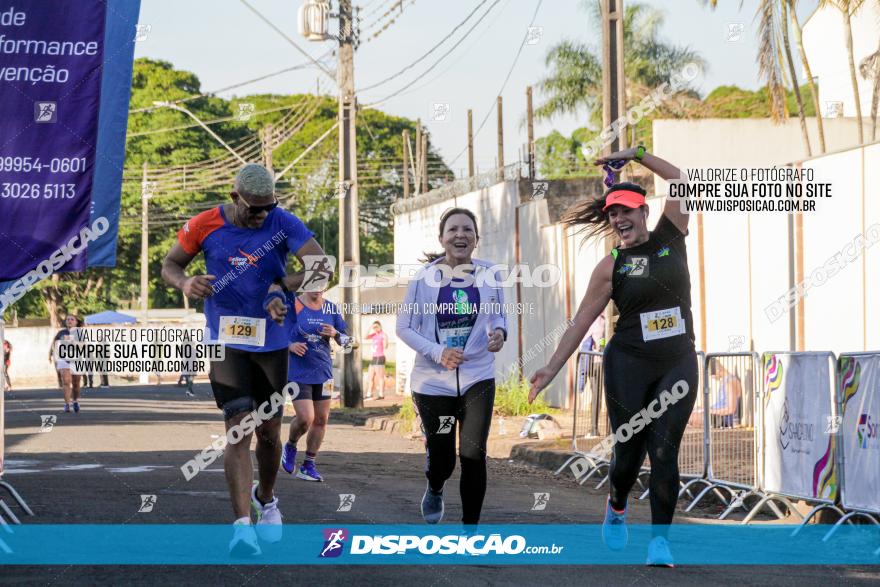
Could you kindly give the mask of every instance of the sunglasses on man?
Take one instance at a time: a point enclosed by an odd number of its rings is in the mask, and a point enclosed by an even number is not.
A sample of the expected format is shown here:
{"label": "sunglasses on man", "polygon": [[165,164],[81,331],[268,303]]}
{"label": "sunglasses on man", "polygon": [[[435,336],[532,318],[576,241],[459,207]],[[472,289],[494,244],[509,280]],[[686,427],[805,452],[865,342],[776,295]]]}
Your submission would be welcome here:
{"label": "sunglasses on man", "polygon": [[279,205],[277,198],[271,204],[260,206],[251,205],[241,196],[236,192],[231,192],[232,196],[243,203],[246,208],[249,215],[255,216],[263,212],[269,212]]}

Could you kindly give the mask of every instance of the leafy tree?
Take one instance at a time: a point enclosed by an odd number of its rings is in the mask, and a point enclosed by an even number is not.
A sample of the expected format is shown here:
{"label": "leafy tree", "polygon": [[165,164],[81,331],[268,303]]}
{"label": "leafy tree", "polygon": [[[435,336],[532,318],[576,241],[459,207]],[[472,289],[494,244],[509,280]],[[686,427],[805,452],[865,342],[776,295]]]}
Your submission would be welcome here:
{"label": "leafy tree", "polygon": [[[112,307],[139,307],[142,190],[145,184],[149,196],[149,272],[150,308],[180,307],[184,302],[179,291],[166,285],[160,277],[161,263],[176,238],[176,232],[189,217],[227,200],[233,177],[241,163],[185,113],[153,103],[175,102],[193,113],[248,161],[263,162],[264,144],[272,146],[273,167],[278,174],[330,128],[338,117],[335,98],[305,94],[288,96],[254,95],[227,100],[214,96],[203,96],[197,75],[176,69],[169,62],[144,58],[135,60],[120,216],[116,266],[58,275],[39,284],[7,312],[7,319],[15,312],[20,317],[50,317],[56,326],[67,311],[82,315]],[[370,109],[358,113],[360,239],[362,263],[388,264],[393,258],[393,225],[389,206],[402,195],[402,130],[415,134],[415,122]],[[303,219],[328,253],[338,255],[338,133],[334,130],[286,173],[276,187],[283,205]],[[430,182],[433,187],[452,179],[453,175],[429,144],[429,168],[436,171]],[[253,105],[254,116],[238,116],[242,104]],[[192,271],[204,271],[203,258],[197,257]],[[147,183],[143,183],[145,163]]]}
{"label": "leafy tree", "polygon": [[[624,13],[624,48],[627,103],[634,104],[663,82],[668,82],[688,64],[693,62],[705,69],[705,63],[698,53],[688,48],[669,44],[660,39],[659,30],[664,20],[663,12],[643,4],[627,3]],[[590,127],[596,130],[601,126],[602,106],[602,67],[601,50],[576,41],[563,40],[549,50],[545,62],[550,72],[539,84],[539,89],[546,99],[534,112],[537,119],[549,119],[558,114],[577,114],[586,110]],[[594,27],[601,39],[601,11],[598,1],[590,0],[583,3],[591,14]],[[687,92],[690,88],[684,87],[681,92]]]}

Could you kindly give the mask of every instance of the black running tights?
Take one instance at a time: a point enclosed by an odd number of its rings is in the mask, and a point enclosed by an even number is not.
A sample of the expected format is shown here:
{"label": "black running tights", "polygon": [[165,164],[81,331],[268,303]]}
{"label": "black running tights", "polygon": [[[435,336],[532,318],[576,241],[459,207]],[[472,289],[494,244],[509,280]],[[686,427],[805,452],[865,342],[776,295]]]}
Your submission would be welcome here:
{"label": "black running tights", "polygon": [[436,492],[442,491],[444,484],[450,477],[455,467],[456,445],[456,426],[459,433],[459,457],[461,464],[460,490],[463,514],[462,520],[463,524],[478,524],[487,485],[486,447],[492,416],[495,392],[495,380],[491,379],[478,382],[460,396],[442,396],[413,393],[413,400],[420,416],[427,441],[426,476],[432,490]]}
{"label": "black running tights", "polygon": [[[620,434],[616,439],[610,469],[610,498],[612,507],[619,510],[625,509],[628,495],[637,479],[646,454],[650,460],[649,492],[653,526],[663,534],[673,518],[679,491],[678,453],[683,434],[694,405],[698,391],[698,370],[696,356],[693,352],[672,360],[660,360],[636,357],[614,347],[613,340],[604,354],[605,398],[612,429],[616,431],[625,423],[631,424],[635,416],[655,400],[646,426],[622,443]],[[687,385],[687,395],[661,409],[660,395],[664,390],[672,392],[674,384],[683,380]],[[676,389],[680,391],[685,389],[680,383]]]}

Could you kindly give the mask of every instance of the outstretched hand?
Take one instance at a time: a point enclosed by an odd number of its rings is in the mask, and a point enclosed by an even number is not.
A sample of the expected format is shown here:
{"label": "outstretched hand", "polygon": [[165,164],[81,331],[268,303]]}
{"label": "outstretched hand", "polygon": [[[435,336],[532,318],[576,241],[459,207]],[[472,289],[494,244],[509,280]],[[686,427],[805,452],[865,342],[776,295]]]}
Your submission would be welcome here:
{"label": "outstretched hand", "polygon": [[540,369],[534,374],[530,380],[531,386],[528,398],[528,403],[532,404],[544,388],[555,378],[556,374],[548,365]]}

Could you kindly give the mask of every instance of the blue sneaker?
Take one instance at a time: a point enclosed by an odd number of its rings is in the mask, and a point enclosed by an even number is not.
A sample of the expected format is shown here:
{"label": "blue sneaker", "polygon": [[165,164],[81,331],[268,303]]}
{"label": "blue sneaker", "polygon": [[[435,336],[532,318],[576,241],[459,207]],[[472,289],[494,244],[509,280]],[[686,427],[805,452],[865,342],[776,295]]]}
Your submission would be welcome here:
{"label": "blue sneaker", "polygon": [[673,568],[674,563],[669,546],[668,540],[662,536],[655,536],[648,545],[648,554],[646,564],[650,566]]}
{"label": "blue sneaker", "polygon": [[289,474],[294,473],[297,450],[296,446],[289,442],[285,442],[283,449],[281,463],[282,468]]}
{"label": "blue sneaker", "polygon": [[70,408],[70,404],[66,403],[65,403],[64,407],[64,411],[65,413],[69,413],[71,411]]}
{"label": "blue sneaker", "polygon": [[297,477],[308,481],[322,482],[323,480],[322,476],[320,475],[315,466],[314,461],[306,460],[300,468]]}
{"label": "blue sneaker", "polygon": [[74,412],[78,413],[80,411],[80,407],[78,402],[73,402],[73,408]]}
{"label": "blue sneaker", "polygon": [[625,525],[628,507],[622,512],[615,511],[611,506],[609,497],[606,507],[606,513],[602,528],[602,535],[603,541],[610,550],[621,550],[626,547],[628,540],[628,531]]}
{"label": "blue sneaker", "polygon": [[421,513],[426,523],[431,524],[436,524],[441,521],[445,510],[442,493],[435,493],[428,484],[421,503]]}

